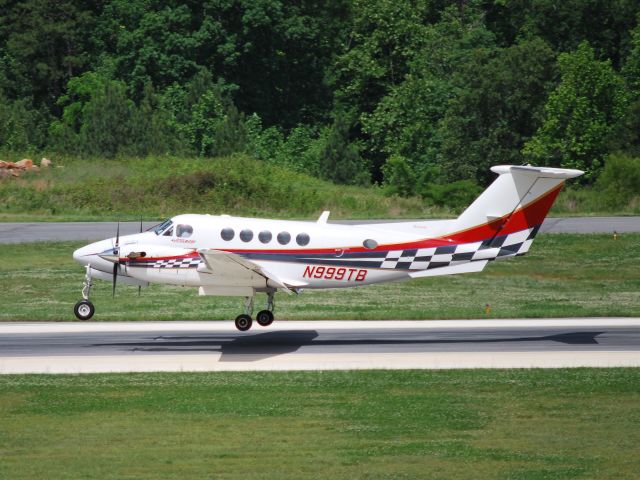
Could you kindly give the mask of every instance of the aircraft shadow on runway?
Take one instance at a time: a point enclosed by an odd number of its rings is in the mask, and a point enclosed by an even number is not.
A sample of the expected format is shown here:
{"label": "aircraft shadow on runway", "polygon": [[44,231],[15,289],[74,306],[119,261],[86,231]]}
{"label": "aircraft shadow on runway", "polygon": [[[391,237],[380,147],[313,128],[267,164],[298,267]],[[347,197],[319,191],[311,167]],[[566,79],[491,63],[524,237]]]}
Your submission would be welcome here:
{"label": "aircraft shadow on runway", "polygon": [[[316,330],[293,330],[268,332],[240,336],[226,335],[196,336],[166,336],[156,337],[147,342],[95,343],[90,347],[116,347],[138,352],[221,352],[220,361],[235,362],[249,362],[294,352],[303,347],[395,346],[419,346],[455,344],[506,344],[532,342],[556,342],[569,345],[590,345],[599,344],[597,337],[606,332],[595,332],[583,331],[541,336],[506,337],[496,338],[481,338],[463,337],[455,339],[396,339],[366,338],[322,339]],[[358,349],[348,352],[358,353]]]}

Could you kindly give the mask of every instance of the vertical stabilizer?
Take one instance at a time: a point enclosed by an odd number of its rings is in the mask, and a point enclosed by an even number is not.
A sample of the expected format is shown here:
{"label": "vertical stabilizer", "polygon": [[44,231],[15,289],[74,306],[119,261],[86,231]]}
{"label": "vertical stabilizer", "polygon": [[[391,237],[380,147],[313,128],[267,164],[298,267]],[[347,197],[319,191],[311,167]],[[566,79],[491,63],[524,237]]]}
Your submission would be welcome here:
{"label": "vertical stabilizer", "polygon": [[584,173],[579,170],[524,166],[494,166],[491,170],[500,176],[462,213],[455,223],[456,236],[468,241],[487,240],[487,238],[497,238],[503,235],[529,229],[537,229],[542,223],[566,179],[573,178]]}

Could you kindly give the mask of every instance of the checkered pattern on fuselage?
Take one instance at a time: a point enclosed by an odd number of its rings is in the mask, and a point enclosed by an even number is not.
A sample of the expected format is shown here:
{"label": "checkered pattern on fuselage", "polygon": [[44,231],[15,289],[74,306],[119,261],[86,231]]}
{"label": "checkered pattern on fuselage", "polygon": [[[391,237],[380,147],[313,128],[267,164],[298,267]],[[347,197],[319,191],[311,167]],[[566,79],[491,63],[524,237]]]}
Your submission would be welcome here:
{"label": "checkered pattern on fuselage", "polygon": [[192,257],[188,258],[182,258],[166,260],[158,260],[151,264],[152,268],[194,268],[198,266],[201,261],[199,257]]}
{"label": "checkered pattern on fuselage", "polygon": [[389,251],[379,268],[388,269],[421,270],[452,266],[471,261],[482,260],[492,260],[525,254],[529,249],[532,242],[540,227],[536,227],[478,242],[419,249]]}
{"label": "checkered pattern on fuselage", "polygon": [[[241,256],[253,261],[263,260],[334,266],[352,268],[370,268],[390,270],[425,270],[453,266],[472,261],[493,260],[526,254],[540,227],[535,227],[506,235],[498,236],[477,242],[447,245],[438,247],[400,250],[345,253],[339,257],[328,257],[324,255],[310,255],[302,251],[298,254],[287,253],[283,254],[272,252],[267,253],[257,252],[242,253]],[[167,269],[172,268],[196,268],[201,262],[200,256],[165,260],[148,261],[145,266]]]}

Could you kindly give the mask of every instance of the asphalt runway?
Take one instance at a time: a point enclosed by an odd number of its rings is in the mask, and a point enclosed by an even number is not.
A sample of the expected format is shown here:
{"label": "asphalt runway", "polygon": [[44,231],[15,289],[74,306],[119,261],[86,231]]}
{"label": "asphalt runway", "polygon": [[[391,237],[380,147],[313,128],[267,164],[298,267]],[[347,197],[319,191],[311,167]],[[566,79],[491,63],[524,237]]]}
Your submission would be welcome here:
{"label": "asphalt runway", "polygon": [[[118,222],[54,222],[10,223],[0,223],[0,244],[21,243],[40,241],[66,241],[75,240],[91,242],[115,236]],[[586,217],[564,218],[546,218],[541,229],[541,233],[611,233],[615,231],[621,233],[640,232],[640,216],[634,217]],[[131,234],[140,232],[140,222],[121,222],[120,227],[121,235]],[[412,220],[368,220],[366,221],[337,221],[329,223],[359,224],[368,223],[408,222]],[[160,222],[143,222],[144,231]]]}
{"label": "asphalt runway", "polygon": [[293,370],[351,369],[376,368],[482,368],[608,366],[640,366],[640,319],[550,319],[538,320],[515,319],[509,320],[421,321],[280,321],[267,328],[255,327],[248,332],[237,332],[231,322],[17,323],[0,323],[0,373],[64,373],[142,371]]}

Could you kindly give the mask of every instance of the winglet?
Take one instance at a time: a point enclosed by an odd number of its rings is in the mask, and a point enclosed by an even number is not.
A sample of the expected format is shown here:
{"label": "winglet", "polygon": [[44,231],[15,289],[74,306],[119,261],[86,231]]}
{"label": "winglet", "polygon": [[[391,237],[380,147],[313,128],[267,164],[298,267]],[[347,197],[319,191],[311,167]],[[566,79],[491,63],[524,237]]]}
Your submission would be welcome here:
{"label": "winglet", "polygon": [[330,214],[330,211],[323,211],[317,221],[318,224],[326,224]]}

